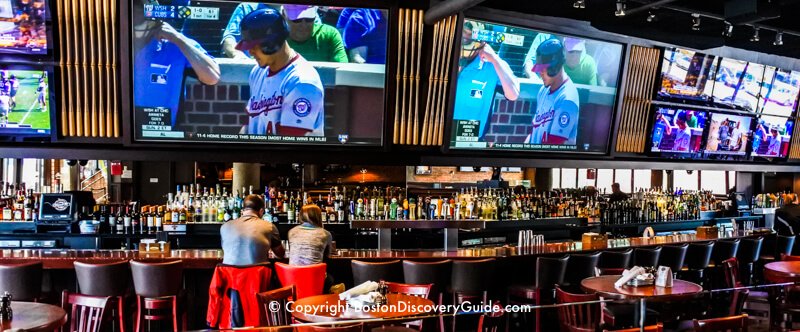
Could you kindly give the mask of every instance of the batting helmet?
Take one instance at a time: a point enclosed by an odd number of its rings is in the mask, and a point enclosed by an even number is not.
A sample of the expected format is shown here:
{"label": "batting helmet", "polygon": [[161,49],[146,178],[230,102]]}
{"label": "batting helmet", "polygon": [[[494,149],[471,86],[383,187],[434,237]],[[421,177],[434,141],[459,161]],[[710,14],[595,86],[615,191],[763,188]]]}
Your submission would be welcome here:
{"label": "batting helmet", "polygon": [[279,51],[288,37],[289,33],[288,26],[283,17],[277,10],[270,8],[263,8],[254,11],[246,15],[240,23],[241,41],[236,45],[236,49],[242,51],[248,50],[258,45],[264,53],[268,55],[273,54]]}
{"label": "batting helmet", "polygon": [[564,46],[560,40],[552,38],[542,42],[537,48],[535,60],[535,64],[532,70],[534,73],[546,69],[548,76],[556,76],[562,68],[565,62]]}

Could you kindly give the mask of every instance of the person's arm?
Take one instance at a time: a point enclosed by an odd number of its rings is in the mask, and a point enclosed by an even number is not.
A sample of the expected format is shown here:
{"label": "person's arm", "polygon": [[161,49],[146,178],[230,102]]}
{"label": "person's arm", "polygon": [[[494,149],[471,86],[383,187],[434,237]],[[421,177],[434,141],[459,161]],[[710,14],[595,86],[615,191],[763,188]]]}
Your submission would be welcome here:
{"label": "person's arm", "polygon": [[333,249],[332,246],[332,234],[328,231],[326,230],[327,235],[327,239],[326,243],[325,248],[323,251],[323,255],[322,259],[324,263],[328,261]]}
{"label": "person's arm", "polygon": [[361,64],[366,63],[366,59],[368,50],[367,46],[363,46],[361,47],[357,47],[350,50],[349,55],[350,61],[354,63],[359,63]]}
{"label": "person's arm", "polygon": [[223,54],[230,58],[239,59],[248,59],[248,56],[243,52],[236,49],[237,42],[234,37],[230,36],[223,39],[222,44],[222,50]]}
{"label": "person's arm", "polygon": [[598,85],[597,65],[595,61],[590,55],[586,54],[584,55],[589,59],[587,59],[589,64],[588,67],[591,74],[591,77],[588,83],[590,85]]}
{"label": "person's arm", "polygon": [[483,60],[492,64],[500,80],[503,90],[505,98],[511,101],[515,101],[519,97],[520,91],[520,84],[507,62],[501,59],[495,52],[490,45],[486,44],[481,48],[480,55]]}
{"label": "person's arm", "polygon": [[247,56],[244,52],[234,49],[241,35],[240,26],[241,21],[249,8],[249,4],[242,3],[237,6],[231,16],[222,35],[221,48],[223,54],[228,57],[233,58],[247,58]]}
{"label": "person's arm", "polygon": [[272,225],[272,231],[269,235],[271,247],[271,249],[275,256],[282,259],[285,258],[285,253],[286,255],[285,249],[282,244],[277,226]]}
{"label": "person's arm", "polygon": [[191,65],[197,76],[199,81],[208,85],[215,85],[219,81],[221,74],[219,65],[216,62],[197,42],[183,35],[166,22],[160,22],[157,38],[168,40],[178,46]]}
{"label": "person's arm", "polygon": [[670,123],[665,119],[663,115],[659,114],[658,122],[659,121],[663,123],[665,127],[665,131],[667,135],[671,135],[672,133],[672,127]]}

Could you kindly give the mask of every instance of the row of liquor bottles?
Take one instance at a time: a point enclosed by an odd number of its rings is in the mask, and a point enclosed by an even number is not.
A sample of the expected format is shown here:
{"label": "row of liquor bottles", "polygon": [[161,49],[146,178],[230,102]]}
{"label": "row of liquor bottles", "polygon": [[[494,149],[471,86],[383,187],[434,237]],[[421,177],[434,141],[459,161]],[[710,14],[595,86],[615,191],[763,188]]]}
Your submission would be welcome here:
{"label": "row of liquor bottles", "polygon": [[0,182],[0,220],[11,221],[33,221],[38,214],[38,206],[37,201],[38,195],[34,195],[34,190],[26,187],[25,183],[17,184],[6,182]]}
{"label": "row of liquor bottles", "polygon": [[665,222],[700,219],[700,211],[714,211],[722,209],[722,205],[728,204],[718,199],[709,191],[691,191],[679,189],[674,191],[657,190],[641,190],[624,200],[610,202],[602,209],[601,222],[606,225],[635,224],[642,223]]}

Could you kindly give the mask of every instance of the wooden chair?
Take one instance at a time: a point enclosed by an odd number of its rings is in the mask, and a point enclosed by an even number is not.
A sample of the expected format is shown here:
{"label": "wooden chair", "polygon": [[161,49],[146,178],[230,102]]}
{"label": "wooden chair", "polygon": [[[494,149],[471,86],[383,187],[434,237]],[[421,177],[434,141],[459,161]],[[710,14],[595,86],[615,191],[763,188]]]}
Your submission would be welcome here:
{"label": "wooden chair", "polygon": [[733,332],[742,331],[747,332],[747,314],[742,314],[742,315],[717,318],[713,318],[701,320],[694,320],[694,330],[700,332],[722,332],[733,331]]}
{"label": "wooden chair", "polygon": [[65,312],[69,313],[68,318],[69,322],[67,325],[70,329],[61,328],[61,332],[99,332],[101,329],[105,311],[109,309],[109,301],[110,297],[105,297],[91,296],[73,293],[64,290],[62,294],[62,307]]}
{"label": "wooden chair", "polygon": [[[646,326],[645,325],[644,330],[646,332],[662,332],[663,330],[663,325],[660,323],[656,325]],[[628,328],[630,329],[614,330],[603,330],[606,332],[639,332],[642,330],[639,328]]]}
{"label": "wooden chair", "polygon": [[726,284],[726,287],[731,288],[738,287],[742,287],[743,285],[739,280],[739,275],[738,262],[737,258],[733,257],[723,261],[721,263]]}
{"label": "wooden chair", "polygon": [[363,323],[359,323],[359,324],[344,326],[296,326],[295,332],[361,332],[365,329]]}
{"label": "wooden chair", "polygon": [[[292,323],[292,317],[287,306],[289,302],[296,297],[295,287],[293,284],[285,287],[272,290],[256,294],[256,298],[263,311],[262,316],[266,318],[265,322],[267,326],[271,327],[276,326],[284,326]],[[279,308],[278,310],[274,310],[275,306]],[[271,303],[278,303],[277,306]]]}
{"label": "wooden chair", "polygon": [[[593,332],[597,330],[601,322],[601,307],[599,302],[595,303],[584,303],[558,307],[559,322],[561,323],[562,331],[577,332]],[[595,294],[574,294],[563,291],[560,287],[556,287],[556,299],[558,304],[598,301],[598,296]]]}
{"label": "wooden chair", "polygon": [[[418,285],[414,284],[407,284],[384,281],[388,289],[388,293],[393,294],[401,294],[425,298],[429,298],[430,292],[432,288],[433,284]],[[394,332],[401,332],[422,331],[423,319],[411,322],[403,323],[405,327],[397,326],[387,326],[386,328]]]}
{"label": "wooden chair", "polygon": [[500,303],[496,303],[494,311],[485,313],[480,316],[477,327],[477,332],[497,332],[503,330],[503,323],[506,321],[504,317],[505,313],[503,309],[503,305]]}

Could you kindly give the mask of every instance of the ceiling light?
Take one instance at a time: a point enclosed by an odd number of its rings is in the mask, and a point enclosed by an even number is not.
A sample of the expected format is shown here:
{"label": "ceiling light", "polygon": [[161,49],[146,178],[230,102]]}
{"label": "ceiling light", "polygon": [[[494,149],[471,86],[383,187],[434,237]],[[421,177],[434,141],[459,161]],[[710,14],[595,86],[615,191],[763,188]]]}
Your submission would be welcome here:
{"label": "ceiling light", "polygon": [[725,24],[725,26],[723,30],[722,35],[726,37],[731,37],[732,35],[733,29],[733,25],[730,23],[726,21]]}
{"label": "ceiling light", "polygon": [[626,7],[625,0],[617,0],[616,5],[616,7],[615,16],[620,17],[622,17],[626,15],[625,11]]}
{"label": "ceiling light", "polygon": [[692,30],[694,31],[698,31],[700,30],[701,18],[699,14],[692,14]]}
{"label": "ceiling light", "polygon": [[773,45],[778,46],[782,46],[783,44],[782,35],[783,37],[783,32],[777,32],[774,40]]}
{"label": "ceiling light", "polygon": [[751,42],[758,42],[760,41],[759,32],[760,29],[758,27],[754,27],[754,31],[752,36],[750,39]]}
{"label": "ceiling light", "polygon": [[577,9],[585,9],[585,0],[577,0],[573,2],[573,7]]}
{"label": "ceiling light", "polygon": [[657,20],[657,16],[651,11],[649,11],[648,14],[647,19],[646,17],[647,22],[653,22]]}

